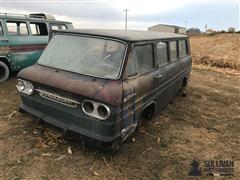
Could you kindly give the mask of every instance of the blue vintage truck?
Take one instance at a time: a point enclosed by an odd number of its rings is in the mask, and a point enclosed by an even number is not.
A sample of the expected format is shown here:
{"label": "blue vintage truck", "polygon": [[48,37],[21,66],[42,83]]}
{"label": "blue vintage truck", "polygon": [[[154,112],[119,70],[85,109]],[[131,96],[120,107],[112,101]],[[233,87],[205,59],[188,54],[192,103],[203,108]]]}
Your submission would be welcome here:
{"label": "blue vintage truck", "polygon": [[11,73],[11,72],[18,71],[24,68],[35,64],[38,59],[51,38],[51,35],[54,30],[60,30],[69,29],[73,28],[72,22],[58,21],[51,15],[43,14],[44,13],[26,15],[18,14],[0,13],[0,83],[6,81]]}

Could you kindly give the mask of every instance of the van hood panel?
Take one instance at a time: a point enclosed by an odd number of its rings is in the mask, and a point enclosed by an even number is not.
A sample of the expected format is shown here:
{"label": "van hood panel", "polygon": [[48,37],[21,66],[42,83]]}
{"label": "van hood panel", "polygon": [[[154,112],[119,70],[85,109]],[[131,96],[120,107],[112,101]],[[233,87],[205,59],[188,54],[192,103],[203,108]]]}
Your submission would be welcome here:
{"label": "van hood panel", "polygon": [[83,96],[85,96],[87,100],[88,98],[92,99],[115,106],[120,105],[122,101],[122,84],[121,80],[113,80],[101,79],[88,76],[74,73],[56,69],[44,66],[37,64],[33,65],[33,66],[26,68],[19,72],[18,77],[34,82],[35,82],[66,91],[72,93]]}

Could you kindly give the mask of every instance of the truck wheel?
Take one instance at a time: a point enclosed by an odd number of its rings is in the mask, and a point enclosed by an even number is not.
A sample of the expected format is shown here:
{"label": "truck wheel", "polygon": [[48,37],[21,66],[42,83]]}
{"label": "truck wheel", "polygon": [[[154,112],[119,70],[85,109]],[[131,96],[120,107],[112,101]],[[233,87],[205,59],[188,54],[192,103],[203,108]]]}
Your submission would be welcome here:
{"label": "truck wheel", "polygon": [[8,65],[1,61],[0,62],[0,83],[5,81],[9,78],[10,72]]}

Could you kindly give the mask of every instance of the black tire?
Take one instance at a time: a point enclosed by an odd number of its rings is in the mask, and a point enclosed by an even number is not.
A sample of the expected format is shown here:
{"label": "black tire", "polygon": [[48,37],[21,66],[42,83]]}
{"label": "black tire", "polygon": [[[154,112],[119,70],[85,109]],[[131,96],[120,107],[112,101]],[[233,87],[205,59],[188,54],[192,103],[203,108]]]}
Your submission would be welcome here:
{"label": "black tire", "polygon": [[142,115],[138,122],[137,127],[136,129],[139,130],[143,124],[145,120],[151,120],[153,118],[154,114],[154,106],[153,104],[151,105],[145,109],[144,110],[142,113]]}
{"label": "black tire", "polygon": [[152,119],[154,114],[154,105],[153,107],[152,105],[148,107],[143,111],[142,116],[143,119],[148,120]]}
{"label": "black tire", "polygon": [[182,84],[181,89],[177,92],[177,96],[187,97],[186,96],[186,92],[185,94],[184,90],[188,83],[187,80],[187,78],[184,78]]}
{"label": "black tire", "polygon": [[0,62],[0,83],[4,82],[5,81],[9,78],[10,74],[10,70],[7,64],[1,61]]}

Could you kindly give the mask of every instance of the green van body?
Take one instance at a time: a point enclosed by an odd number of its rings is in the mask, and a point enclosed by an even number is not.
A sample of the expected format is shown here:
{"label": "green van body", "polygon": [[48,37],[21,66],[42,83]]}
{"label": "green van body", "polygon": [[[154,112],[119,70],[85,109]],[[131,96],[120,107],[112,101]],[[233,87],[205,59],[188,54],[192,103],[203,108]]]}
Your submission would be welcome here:
{"label": "green van body", "polygon": [[[50,39],[50,35],[52,34],[52,30],[56,30],[69,29],[73,28],[72,23],[68,22],[61,21],[57,21],[53,19],[46,19],[41,16],[37,16],[33,17],[29,15],[2,14],[0,14],[0,82],[7,80],[6,74],[9,69],[9,73],[10,72],[19,71],[24,68],[32,65],[36,63]],[[42,35],[39,29],[39,33],[33,32],[32,26],[33,27],[38,25],[42,25],[43,32]],[[13,32],[8,32],[15,28],[11,25],[16,25],[16,29],[18,31],[14,35]],[[8,70],[4,68],[4,63],[8,68]],[[25,32],[22,36],[21,31]]]}

